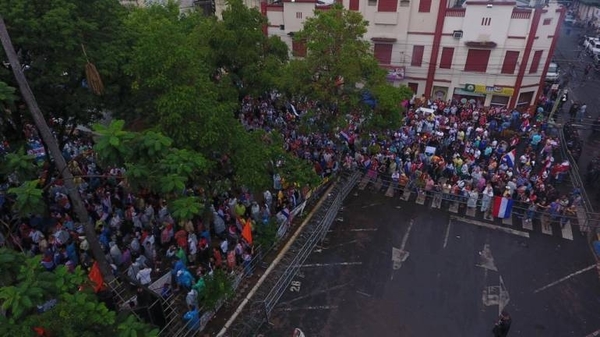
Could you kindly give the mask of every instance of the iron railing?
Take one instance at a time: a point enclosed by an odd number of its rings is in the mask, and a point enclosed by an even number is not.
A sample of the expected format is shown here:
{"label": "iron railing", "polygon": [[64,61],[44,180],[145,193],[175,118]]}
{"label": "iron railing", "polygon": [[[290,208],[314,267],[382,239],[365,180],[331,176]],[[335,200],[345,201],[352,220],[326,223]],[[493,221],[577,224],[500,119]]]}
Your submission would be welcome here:
{"label": "iron railing", "polygon": [[274,268],[269,276],[256,292],[251,303],[242,310],[240,314],[226,332],[226,336],[254,336],[263,324],[268,321],[272,311],[303,263],[320,241],[324,238],[342,205],[344,199],[356,184],[361,175],[359,172],[347,172],[340,175],[328,195],[324,196],[323,204],[314,212],[313,216],[306,225],[302,232],[291,245],[289,250],[281,259],[279,264]]}

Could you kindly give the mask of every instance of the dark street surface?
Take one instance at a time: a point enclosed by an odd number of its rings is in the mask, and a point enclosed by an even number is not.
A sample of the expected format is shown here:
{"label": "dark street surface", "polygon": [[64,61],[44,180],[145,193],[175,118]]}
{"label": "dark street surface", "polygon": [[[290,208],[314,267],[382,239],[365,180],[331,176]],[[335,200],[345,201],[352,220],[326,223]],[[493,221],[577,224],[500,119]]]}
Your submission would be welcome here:
{"label": "dark street surface", "polygon": [[[439,210],[415,204],[414,198],[406,202],[396,197],[390,199],[379,192],[354,190],[358,193],[349,197],[325,244],[314,251],[288,289],[271,318],[271,324],[263,330],[264,336],[288,336],[297,327],[303,330],[307,337],[326,336],[490,336],[494,321],[503,307],[511,313],[514,322],[509,336],[586,336],[600,329],[600,284],[592,256],[583,236],[574,230],[574,241],[541,233],[540,224],[536,223],[528,238],[518,234],[523,232],[519,225],[513,225],[514,233],[474,224],[482,221],[459,214],[452,218],[445,205]],[[409,254],[405,261],[394,264],[392,257],[393,248],[405,250]],[[469,223],[453,219],[457,217],[468,218]]]}
{"label": "dark street surface", "polygon": [[[600,134],[592,134],[591,127],[594,120],[600,116],[600,72],[593,70],[588,79],[584,78],[583,70],[588,64],[592,64],[592,57],[586,54],[578,58],[578,48],[582,47],[578,40],[580,35],[585,35],[585,30],[576,27],[571,28],[563,26],[562,33],[558,41],[556,51],[554,57],[554,61],[559,64],[562,74],[567,74],[572,67],[574,70],[574,76],[569,82],[566,87],[569,91],[569,99],[575,101],[587,104],[586,115],[582,122],[577,123],[581,140],[583,140],[584,144],[581,157],[578,162],[582,177],[584,177],[588,163],[594,158],[600,157]],[[600,209],[600,189],[595,186],[585,186],[588,194],[592,202],[596,209]],[[558,112],[558,121],[563,122],[568,119],[568,113],[570,103],[564,106],[562,114]],[[566,34],[567,30],[571,30],[569,34]]]}

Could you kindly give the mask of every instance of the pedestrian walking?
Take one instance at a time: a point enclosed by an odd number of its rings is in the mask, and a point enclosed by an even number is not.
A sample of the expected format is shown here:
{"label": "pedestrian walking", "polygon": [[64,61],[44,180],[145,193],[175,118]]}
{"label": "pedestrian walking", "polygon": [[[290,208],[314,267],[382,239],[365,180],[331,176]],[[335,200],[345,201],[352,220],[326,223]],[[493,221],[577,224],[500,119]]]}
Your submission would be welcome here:
{"label": "pedestrian walking", "polygon": [[510,329],[512,322],[512,320],[508,312],[503,310],[497,322],[496,322],[492,331],[494,335],[494,337],[504,337],[508,336],[508,333]]}

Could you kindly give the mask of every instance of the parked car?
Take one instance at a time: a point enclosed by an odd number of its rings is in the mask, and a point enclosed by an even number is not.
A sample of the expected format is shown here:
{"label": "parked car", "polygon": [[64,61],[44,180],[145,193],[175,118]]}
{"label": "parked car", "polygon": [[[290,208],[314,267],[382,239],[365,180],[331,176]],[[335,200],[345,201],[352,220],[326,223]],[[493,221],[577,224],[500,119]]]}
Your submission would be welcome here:
{"label": "parked car", "polygon": [[600,39],[596,37],[588,36],[584,36],[583,44],[583,48],[586,50],[587,50],[589,45],[593,42],[600,41]]}
{"label": "parked car", "polygon": [[546,76],[545,81],[550,82],[554,82],[558,80],[560,76],[558,63],[552,62],[551,62],[548,69]]}
{"label": "parked car", "polygon": [[565,25],[574,25],[574,24],[576,21],[575,17],[573,15],[569,14],[567,16],[566,14],[564,21]]}
{"label": "parked car", "polygon": [[591,55],[593,56],[599,54],[600,54],[600,40],[598,40],[597,39],[589,42],[587,48],[586,46],[586,51]]}

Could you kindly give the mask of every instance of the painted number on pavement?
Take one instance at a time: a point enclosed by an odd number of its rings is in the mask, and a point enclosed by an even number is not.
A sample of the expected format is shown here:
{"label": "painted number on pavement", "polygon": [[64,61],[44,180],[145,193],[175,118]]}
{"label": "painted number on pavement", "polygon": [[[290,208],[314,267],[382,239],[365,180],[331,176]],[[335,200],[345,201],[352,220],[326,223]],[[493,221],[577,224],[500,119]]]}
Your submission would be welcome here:
{"label": "painted number on pavement", "polygon": [[290,291],[295,292],[299,292],[301,287],[301,282],[299,281],[293,281],[291,282]]}

